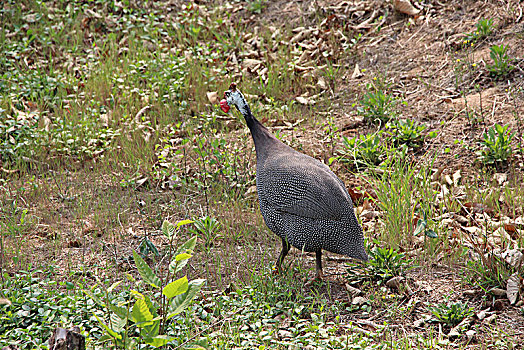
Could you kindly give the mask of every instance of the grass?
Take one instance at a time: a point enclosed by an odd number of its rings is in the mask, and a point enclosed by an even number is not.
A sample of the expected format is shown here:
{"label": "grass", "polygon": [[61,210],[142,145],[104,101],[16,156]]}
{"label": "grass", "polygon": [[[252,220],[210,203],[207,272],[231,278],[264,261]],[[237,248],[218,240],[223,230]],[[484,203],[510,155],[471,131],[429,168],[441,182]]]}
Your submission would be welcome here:
{"label": "grass", "polygon": [[[522,151],[517,146],[519,125],[512,123],[521,112],[516,59],[510,58],[506,45],[494,49],[488,73],[473,81],[470,68],[462,67],[456,85],[423,81],[419,87],[440,86],[461,96],[503,82],[512,90],[511,118],[492,120],[488,112],[472,130],[461,129],[472,145],[482,144],[481,165],[459,164],[471,170],[456,183],[445,180],[456,170],[441,148],[457,150],[446,136],[454,120],[436,120],[431,108],[421,108],[417,90],[396,67],[384,67],[373,50],[381,45],[382,32],[397,28],[390,15],[380,12],[364,31],[351,25],[355,12],[345,20],[322,10],[300,19],[300,27],[314,27],[307,41],[289,42],[300,31],[296,22],[271,18],[272,4],[265,1],[202,4],[153,2],[144,5],[100,0],[89,2],[8,2],[0,10],[0,274],[0,347],[16,342],[21,349],[43,348],[54,327],[79,325],[90,349],[100,345],[107,333],[121,349],[117,334],[139,341],[150,339],[139,321],[150,314],[162,316],[162,334],[171,337],[167,349],[197,343],[211,348],[278,349],[298,348],[355,349],[409,349],[468,348],[468,342],[446,340],[435,322],[422,332],[411,324],[433,312],[419,307],[411,296],[384,284],[393,276],[402,276],[412,287],[423,281],[439,291],[460,280],[457,290],[476,288],[481,291],[466,304],[478,313],[490,287],[506,288],[509,277],[519,269],[484,253],[503,247],[486,244],[494,229],[480,214],[513,223],[524,214],[521,171]],[[346,286],[347,274],[339,271],[341,264],[325,254],[326,282],[307,285],[303,282],[313,274],[314,257],[292,251],[281,276],[270,275],[280,249],[279,240],[264,227],[255,193],[255,150],[240,114],[225,115],[205,94],[217,90],[219,98],[232,80],[238,81],[255,114],[282,142],[329,163],[335,173],[363,196],[355,201],[374,262],[351,270],[365,300],[358,302]],[[174,248],[194,236],[198,237],[190,262],[165,281],[207,280],[188,308],[168,320],[160,290],[148,285],[147,264],[160,276],[167,275]],[[502,350],[514,336],[500,323],[490,326],[477,322],[479,342]],[[446,309],[439,292],[418,293],[428,306],[435,306],[441,321],[455,323],[464,309]],[[485,15],[469,38],[478,46],[495,47],[494,22]],[[168,237],[162,234],[163,221],[180,222],[188,217],[196,221]],[[110,311],[100,298],[135,312],[135,320]],[[247,71],[242,64],[249,58],[263,62],[257,71]],[[304,106],[297,103],[297,96],[315,96],[316,104]],[[521,249],[524,241],[510,229],[510,245]],[[500,186],[493,178],[494,171],[504,171],[509,179]],[[312,61],[294,64],[306,49],[311,51]],[[481,227],[484,241],[464,228]],[[481,130],[485,119],[494,125],[512,126]],[[453,62],[440,68],[453,78]],[[362,66],[358,77],[350,78],[356,63]],[[377,58],[380,69],[365,63]],[[409,37],[420,32],[405,27]],[[438,279],[441,268],[450,274]],[[371,123],[357,124],[360,116]],[[390,39],[404,35],[388,32]],[[519,56],[513,44],[510,55]],[[462,215],[468,223],[456,224]],[[395,61],[403,62],[405,51]],[[81,291],[90,290],[94,299]]]}

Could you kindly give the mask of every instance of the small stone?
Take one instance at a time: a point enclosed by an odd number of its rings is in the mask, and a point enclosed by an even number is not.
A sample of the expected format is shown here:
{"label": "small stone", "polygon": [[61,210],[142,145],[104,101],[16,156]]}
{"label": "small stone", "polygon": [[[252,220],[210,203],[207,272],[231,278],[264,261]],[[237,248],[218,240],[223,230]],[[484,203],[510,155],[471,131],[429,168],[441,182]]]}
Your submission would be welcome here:
{"label": "small stone", "polygon": [[465,333],[468,340],[471,341],[475,339],[476,331],[474,330],[469,330]]}

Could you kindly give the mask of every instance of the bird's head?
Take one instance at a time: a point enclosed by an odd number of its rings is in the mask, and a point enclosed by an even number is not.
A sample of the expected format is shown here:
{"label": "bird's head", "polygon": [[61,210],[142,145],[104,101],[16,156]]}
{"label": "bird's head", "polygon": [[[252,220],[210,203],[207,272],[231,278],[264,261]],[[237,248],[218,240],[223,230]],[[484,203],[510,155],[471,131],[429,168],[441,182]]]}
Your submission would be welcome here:
{"label": "bird's head", "polygon": [[226,113],[230,110],[230,106],[234,105],[244,116],[251,114],[250,109],[242,93],[236,88],[236,83],[231,83],[229,90],[224,92],[224,99],[220,101],[220,105],[222,110]]}

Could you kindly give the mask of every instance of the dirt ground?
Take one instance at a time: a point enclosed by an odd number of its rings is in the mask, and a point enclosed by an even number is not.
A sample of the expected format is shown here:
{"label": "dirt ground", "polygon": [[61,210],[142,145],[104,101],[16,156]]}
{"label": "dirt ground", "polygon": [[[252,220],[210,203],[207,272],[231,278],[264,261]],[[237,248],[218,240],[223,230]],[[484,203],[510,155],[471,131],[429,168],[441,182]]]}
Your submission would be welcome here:
{"label": "dirt ground", "polygon": [[[324,98],[342,135],[353,136],[375,130],[374,126],[364,123],[356,112],[354,104],[363,94],[365,84],[374,76],[385,75],[395,94],[407,102],[401,109],[402,116],[425,124],[438,134],[414,154],[417,159],[437,154],[434,166],[445,176],[461,170],[463,178],[477,179],[484,171],[472,149],[478,149],[478,141],[487,128],[496,123],[508,125],[518,134],[514,137],[522,143],[524,128],[521,118],[524,114],[524,4],[514,0],[417,1],[415,5],[422,10],[416,17],[395,12],[391,1],[364,0],[348,1],[269,1],[264,11],[256,15],[242,9],[233,14],[233,20],[245,21],[249,28],[275,26],[306,27],[316,25],[318,16],[329,19],[330,28],[351,28],[362,37],[349,54],[341,56],[339,63],[344,69],[333,94]],[[187,218],[196,212],[205,213],[207,209],[197,193],[173,193],[148,184],[133,189],[120,187],[117,174],[101,177],[87,165],[74,174],[60,173],[39,183],[41,200],[33,205],[39,221],[20,249],[28,253],[34,265],[54,260],[64,278],[85,270],[95,271],[100,278],[113,278],[133,269],[131,252],[145,236],[162,248],[166,243],[156,229],[161,219],[175,221]],[[483,349],[483,340],[512,337],[516,349],[524,345],[524,318],[521,307],[510,305],[507,299],[488,297],[481,289],[462,284],[461,270],[437,260],[410,271],[407,278],[413,293],[397,293],[395,304],[408,307],[406,313],[397,317],[388,313],[388,304],[378,308],[373,314],[364,315],[360,312],[344,315],[343,323],[353,322],[365,332],[387,322],[397,334],[410,336],[426,332],[426,323],[416,323],[428,313],[423,305],[443,301],[447,298],[469,302],[477,312],[488,310],[482,319],[476,318],[470,328],[477,329],[476,336],[462,347]],[[254,196],[246,196],[237,202],[215,203],[218,212],[228,212],[221,220],[225,231],[239,231],[237,239],[227,232],[194,258],[190,270],[193,275],[209,279],[209,288],[224,289],[232,282],[248,281],[252,271],[261,271],[275,260],[279,251],[279,242],[263,225]],[[330,149],[321,126],[309,125],[304,129],[297,129],[292,133],[303,143],[304,152],[323,160]],[[485,65],[490,63],[489,46],[501,43],[508,45],[515,69],[503,79],[493,79]],[[342,275],[347,265],[335,257],[326,259],[326,279],[330,286],[330,299],[351,301]],[[472,46],[463,45],[464,34],[474,32],[479,19],[494,19],[494,33]],[[343,171],[344,165],[335,162],[331,168],[350,186],[361,185],[371,191],[370,184]],[[509,167],[497,170],[517,179],[524,170],[524,160],[521,153],[514,156]],[[305,257],[295,251],[289,259],[294,263],[300,258],[312,269],[314,256]],[[78,201],[94,203],[79,210]],[[447,330],[440,329],[436,337],[442,337]],[[181,232],[181,240],[189,236],[190,232]],[[20,187],[30,187],[31,183],[19,183]],[[355,74],[356,65],[364,74]],[[252,237],[247,244],[241,237]],[[243,130],[238,137],[248,137]],[[97,216],[88,213],[96,210]]]}

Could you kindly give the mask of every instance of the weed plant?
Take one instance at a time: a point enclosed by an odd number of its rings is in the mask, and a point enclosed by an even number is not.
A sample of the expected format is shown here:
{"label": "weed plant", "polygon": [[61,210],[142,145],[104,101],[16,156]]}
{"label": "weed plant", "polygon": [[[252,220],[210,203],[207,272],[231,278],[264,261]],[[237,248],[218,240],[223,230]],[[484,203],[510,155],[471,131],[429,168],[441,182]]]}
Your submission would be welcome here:
{"label": "weed plant", "polygon": [[[394,158],[383,167],[384,171],[376,174],[373,181],[377,196],[375,203],[384,214],[384,225],[381,240],[394,249],[401,247],[412,249],[414,242],[414,230],[413,223],[415,215],[419,210],[423,212],[431,219],[435,211],[436,194],[431,183],[431,164],[420,164],[416,167],[398,158]],[[434,226],[430,223],[428,229]]]}
{"label": "weed plant", "polygon": [[382,142],[380,137],[382,134],[381,130],[377,133],[357,136],[353,138],[349,138],[343,135],[343,148],[339,149],[338,151],[340,155],[339,158],[342,162],[349,163],[353,165],[355,169],[359,170],[362,168],[378,166],[383,160],[388,147]]}
{"label": "weed plant", "polygon": [[428,308],[437,319],[440,322],[444,324],[449,327],[452,327],[457,325],[465,319],[473,314],[473,309],[466,304],[460,302],[452,303],[449,302],[445,303],[439,303],[434,306]]}
{"label": "weed plant", "polygon": [[512,60],[509,56],[507,52],[508,52],[508,47],[503,44],[499,45],[495,45],[490,48],[490,56],[494,63],[487,65],[487,68],[493,76],[499,77],[503,77],[507,75],[515,68],[512,64]]}
{"label": "weed plant", "polygon": [[[155,348],[163,347],[170,342],[180,341],[178,337],[169,336],[168,328],[172,323],[172,319],[187,309],[200,290],[205,280],[200,279],[189,281],[187,276],[172,280],[187,264],[193,253],[196,243],[196,236],[190,239],[175,250],[173,246],[173,241],[180,227],[193,221],[186,220],[174,225],[164,220],[162,227],[162,234],[170,241],[170,248],[168,253],[169,269],[165,277],[160,278],[138,253],[133,252],[133,257],[142,281],[137,281],[130,277],[135,287],[127,292],[124,301],[112,292],[124,281],[118,281],[114,283],[103,292],[101,297],[95,292],[96,286],[84,291],[92,300],[105,309],[110,316],[106,318],[95,316],[106,333],[97,342],[111,344],[116,348],[128,349],[143,348],[145,343]],[[146,285],[152,288],[154,292],[149,292]]]}
{"label": "weed plant", "polygon": [[6,274],[2,277],[2,285],[0,291],[0,338],[0,347],[6,346],[17,340],[20,349],[28,349],[41,348],[46,346],[45,342],[58,323],[67,324],[73,324],[80,327],[83,332],[89,334],[88,341],[101,336],[101,332],[92,318],[91,314],[97,314],[102,311],[94,303],[90,303],[86,297],[77,291],[85,286],[85,281],[70,275],[66,281],[56,281],[56,271],[51,267],[45,270],[36,270],[29,267],[28,271],[21,270],[12,276]]}
{"label": "weed plant", "polygon": [[377,88],[372,89],[369,85],[368,90],[359,102],[360,106],[357,109],[358,113],[371,123],[384,123],[392,119],[396,118],[396,114],[397,98],[391,95],[388,91]]}
{"label": "weed plant", "polygon": [[377,282],[380,286],[393,277],[402,276],[408,270],[415,267],[414,263],[414,259],[408,259],[405,253],[401,253],[397,250],[385,247],[381,247],[382,242],[374,241],[375,246],[369,253],[370,260],[366,264],[364,268],[360,268],[360,264],[349,264],[349,268],[347,270],[346,278],[351,282],[360,284],[366,281]]}
{"label": "weed plant", "polygon": [[487,165],[496,166],[500,166],[509,160],[512,155],[513,151],[511,144],[512,140],[516,133],[509,130],[509,125],[503,126],[496,124],[490,128],[482,135],[483,139],[479,142],[483,147],[483,149],[477,152],[477,154],[481,162]]}
{"label": "weed plant", "polygon": [[473,44],[476,42],[481,40],[489,36],[493,31],[493,23],[494,23],[493,19],[482,19],[477,23],[476,27],[476,31],[466,35],[464,42],[463,41],[464,45]]}
{"label": "weed plant", "polygon": [[413,120],[409,119],[405,120],[399,120],[401,119],[386,123],[386,134],[392,142],[396,145],[405,144],[411,147],[420,147],[424,141],[424,137],[423,132],[428,128],[424,125],[416,124]]}

